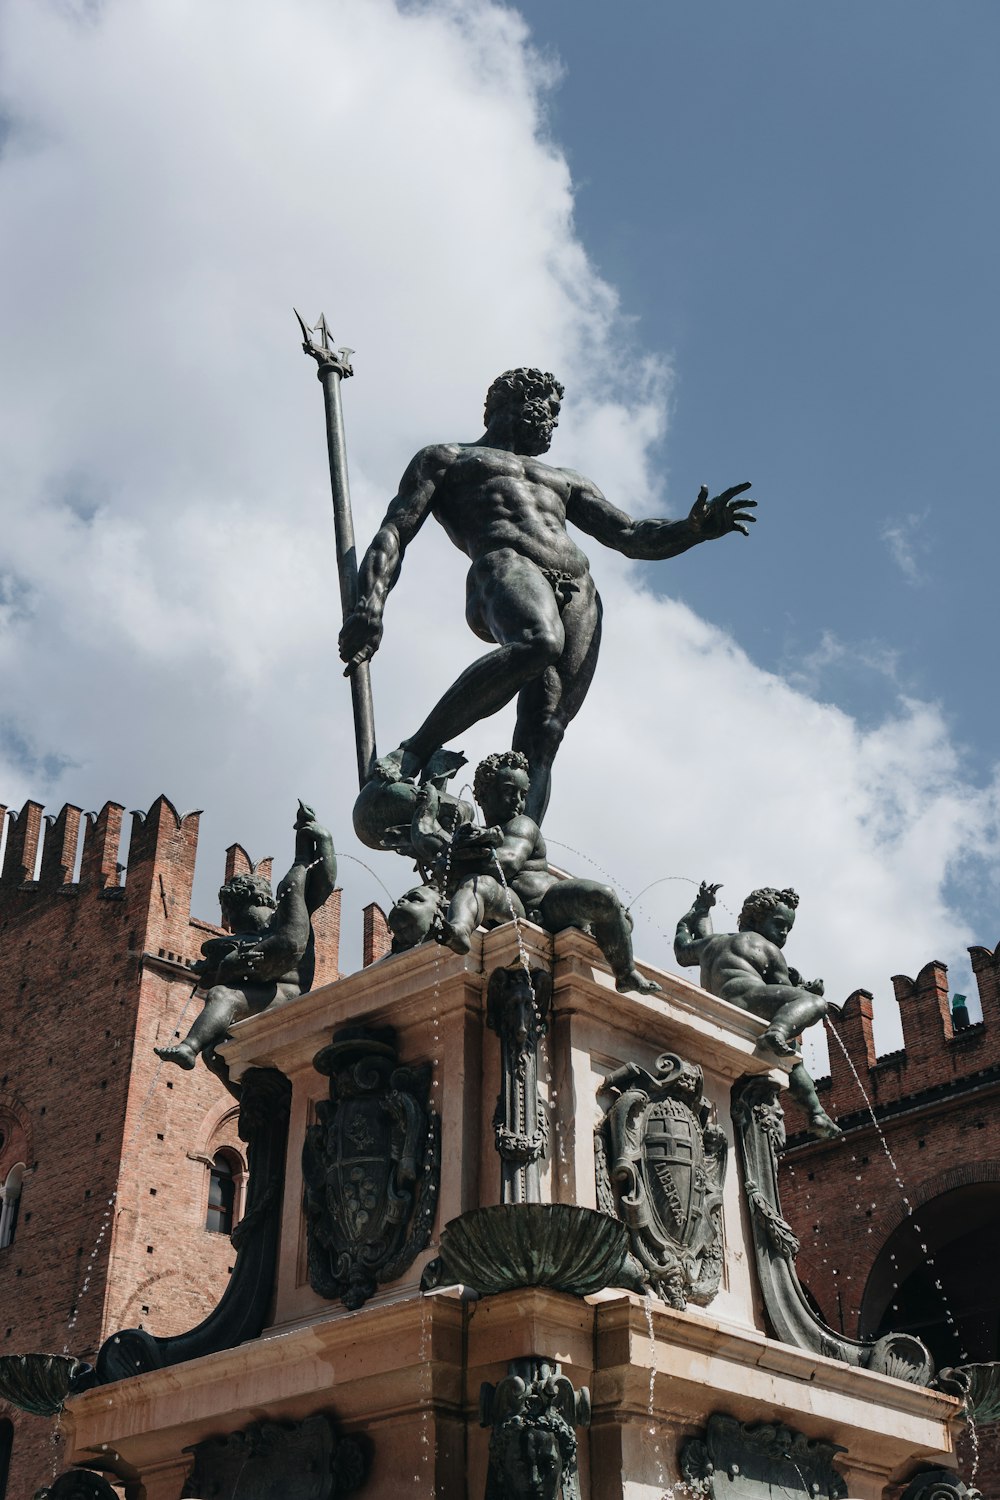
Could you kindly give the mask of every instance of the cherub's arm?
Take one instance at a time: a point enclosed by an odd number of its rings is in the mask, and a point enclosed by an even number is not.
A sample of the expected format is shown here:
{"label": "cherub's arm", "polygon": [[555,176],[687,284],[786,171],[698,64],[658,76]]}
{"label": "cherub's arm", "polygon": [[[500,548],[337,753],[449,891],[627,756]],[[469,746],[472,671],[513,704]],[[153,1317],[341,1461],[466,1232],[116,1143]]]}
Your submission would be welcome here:
{"label": "cherub's arm", "polygon": [[693,905],[677,925],[674,943],[675,959],[683,966],[690,966],[700,963],[701,952],[705,942],[713,933],[710,911],[716,900],[716,892],[722,886],[718,883],[710,884],[703,881],[700,886]]}
{"label": "cherub's arm", "polygon": [[721,537],[735,530],[749,536],[748,526],[756,519],[750,512],[757,502],[742,498],[750,482],[731,487],[709,500],[707,486],[702,486],[688,516],[678,520],[651,519],[637,521],[615,507],[590,480],[575,475],[567,507],[567,518],[597,540],[630,558],[652,560],[672,558],[704,541]]}
{"label": "cherub's arm", "polygon": [[449,449],[439,445],[422,449],[410,463],[400,483],[398,494],[391,502],[379,530],[365,555],[359,571],[357,604],[345,621],[339,636],[340,656],[348,665],[347,670],[369,659],[378,649],[382,635],[382,616],[387,596],[398,578],[405,549],[421,527],[432,507],[438,486],[453,456]]}

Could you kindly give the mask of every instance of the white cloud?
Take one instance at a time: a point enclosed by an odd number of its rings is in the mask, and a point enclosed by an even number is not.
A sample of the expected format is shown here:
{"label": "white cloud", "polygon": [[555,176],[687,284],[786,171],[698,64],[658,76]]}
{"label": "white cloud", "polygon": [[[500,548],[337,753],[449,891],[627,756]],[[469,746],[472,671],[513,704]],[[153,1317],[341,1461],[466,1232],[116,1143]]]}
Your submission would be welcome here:
{"label": "white cloud", "polygon": [[[388,1],[117,0],[100,7],[8,0],[2,27],[4,110],[13,124],[0,165],[0,477],[6,494],[0,577],[0,659],[4,671],[0,787],[7,800],[149,803],[162,790],[183,806],[205,807],[199,889],[207,916],[226,843],[287,857],[296,796],[305,795],[329,820],[344,851],[368,861],[392,890],[409,877],[398,861],[357,848],[350,831],[354,757],[347,688],[335,656],[338,603],[318,384],[300,349],[291,307],[326,312],[337,339],[356,346],[356,378],[344,387],[358,539],[367,541],[410,453],[429,439],[477,437],[484,388],[501,368],[526,362],[557,370],[569,392],[554,457],[593,475],[620,503],[648,513],[659,497],[648,457],[665,426],[670,371],[644,353],[574,234],[572,185],[565,159],[545,134],[545,71],[516,12],[478,0],[398,8]],[[680,605],[648,593],[641,572],[591,547],[607,610],[606,645],[593,692],[558,761],[548,828],[559,860],[589,871],[586,854],[633,892],[662,876],[723,879],[731,907],[756,883],[795,883],[803,897],[791,961],[827,976],[833,998],[934,957],[953,958],[973,936],[944,900],[945,876],[957,859],[993,853],[996,797],[966,784],[946,727],[933,707],[905,701],[874,731],[752,664],[732,641]],[[463,560],[430,524],[409,553],[373,672],[381,748],[396,744],[478,649],[462,622]],[[693,887],[675,879],[647,893],[636,925],[639,950],[652,961],[669,962],[669,935]],[[361,903],[383,895],[368,872],[344,862],[350,953],[356,957]],[[510,714],[463,739],[470,759],[508,741]]]}
{"label": "white cloud", "polygon": [[923,560],[929,552],[929,545],[922,533],[928,517],[927,511],[910,513],[896,520],[887,521],[881,530],[881,539],[886,545],[892,560],[909,584],[916,587],[926,582]]}

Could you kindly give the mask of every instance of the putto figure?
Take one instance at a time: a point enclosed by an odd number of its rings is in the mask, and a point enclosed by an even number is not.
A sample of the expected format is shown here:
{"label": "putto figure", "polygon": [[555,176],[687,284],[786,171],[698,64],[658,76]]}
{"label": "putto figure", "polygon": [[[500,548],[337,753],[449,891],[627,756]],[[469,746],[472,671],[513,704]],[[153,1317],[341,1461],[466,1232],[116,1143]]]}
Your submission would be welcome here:
{"label": "putto figure", "polygon": [[336,886],[337,866],[331,834],[316,822],[313,810],[300,802],[295,824],[295,860],[273,895],[269,880],[259,875],[236,875],[218,891],[223,913],[232,933],[208,939],[202,946],[203,959],[193,966],[201,989],[208,990],[202,1010],[182,1042],[154,1049],[162,1059],[192,1070],[200,1053],[212,1056],[216,1044],[225,1039],[232,1024],[298,997],[311,987],[315,965],[311,916],[328,898]]}
{"label": "putto figure", "polygon": [[[794,1041],[805,1028],[824,1017],[828,1010],[822,979],[804,982],[796,969],[788,967],[782,951],[794,923],[799,897],[793,889],[760,888],[749,894],[740,913],[738,933],[714,933],[710,915],[720,885],[702,882],[692,907],[677,925],[674,947],[675,958],[683,966],[700,965],[700,981],[702,988],[770,1022],[759,1043],[778,1058],[796,1055]],[[814,1083],[800,1059],[791,1067],[789,1089],[808,1115],[810,1133],[820,1138],[832,1138],[842,1132],[822,1107]]]}
{"label": "putto figure", "polygon": [[527,757],[516,750],[490,755],[475,768],[474,793],[488,825],[484,828],[464,821],[450,834],[436,821],[437,792],[430,784],[421,789],[420,809],[414,820],[412,840],[422,862],[432,868],[444,898],[435,906],[432,887],[419,887],[407,893],[388,916],[396,952],[432,935],[458,953],[468,953],[476,928],[525,917],[553,933],[575,926],[591,933],[612,969],[619,992],[654,993],[661,987],[635,969],[631,936],[631,918],[613,889],[599,882],[557,875],[549,868],[545,843],[538,825],[524,810],[530,791]]}
{"label": "putto figure", "polygon": [[431,513],[472,563],[467,579],[466,619],[474,634],[497,647],[467,668],[398,751],[401,776],[411,780],[424,770],[437,748],[518,697],[513,747],[526,755],[532,781],[527,813],[540,824],[549,799],[551,767],[566,728],[583,703],[596,667],[601,633],[601,603],[590,574],[588,559],[567,533],[567,521],[631,559],[671,559],[698,544],[737,531],[747,536],[755,502],[742,497],[750,484],[742,483],[711,499],[703,485],[687,519],[636,521],[610,504],[594,483],[575,472],[543,463],[559,413],[564,387],[550,374],[530,367],[507,371],[490,386],[485,405],[485,434],[473,443],[440,443],[422,449],[412,460],[360,569],[358,602],[339,635],[341,656],[351,667],[368,660],[380,646],[385,600],[398,578],[406,549]]}

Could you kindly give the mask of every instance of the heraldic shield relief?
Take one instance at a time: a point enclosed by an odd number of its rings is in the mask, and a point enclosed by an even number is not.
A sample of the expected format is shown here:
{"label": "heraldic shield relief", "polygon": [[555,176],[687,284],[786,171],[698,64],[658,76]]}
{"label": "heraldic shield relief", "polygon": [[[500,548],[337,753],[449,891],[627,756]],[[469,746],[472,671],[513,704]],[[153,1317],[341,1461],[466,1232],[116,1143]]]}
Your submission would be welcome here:
{"label": "heraldic shield relief", "polygon": [[413,1067],[400,1065],[393,1029],[343,1027],[313,1061],[316,1069],[330,1077],[330,1098],[317,1106],[317,1123],[307,1129],[303,1150],[309,1282],[318,1295],[340,1300],[352,1310],[362,1307],[379,1285],[399,1278],[429,1241],[438,1191],[440,1163],[439,1122],[429,1107],[430,1063]]}
{"label": "heraldic shield relief", "polygon": [[629,1230],[633,1252],[651,1289],[671,1306],[682,1310],[689,1300],[705,1306],[720,1289],[723,1261],[721,1206],[728,1147],[724,1132],[710,1120],[710,1107],[703,1097],[703,1071],[669,1053],[659,1056],[653,1073],[635,1064],[625,1064],[606,1079],[601,1090],[618,1094],[596,1133],[598,1205],[602,1210],[621,1219]]}

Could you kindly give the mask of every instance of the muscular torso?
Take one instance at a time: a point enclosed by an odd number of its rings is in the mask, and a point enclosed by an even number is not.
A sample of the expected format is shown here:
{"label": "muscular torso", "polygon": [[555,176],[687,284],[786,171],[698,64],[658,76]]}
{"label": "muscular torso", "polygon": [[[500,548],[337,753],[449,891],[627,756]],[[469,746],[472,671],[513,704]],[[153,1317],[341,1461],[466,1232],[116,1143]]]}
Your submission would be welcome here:
{"label": "muscular torso", "polygon": [[588,560],[566,531],[567,507],[574,484],[580,483],[578,475],[545,464],[538,459],[471,444],[450,444],[437,447],[434,455],[442,470],[435,494],[432,512],[456,546],[474,562],[494,551],[507,547],[540,566],[577,578],[588,572]]}
{"label": "muscular torso", "polygon": [[747,1006],[749,993],[763,985],[787,985],[789,981],[787,966],[781,950],[758,933],[744,932],[733,934],[716,934],[704,940],[700,950],[700,980],[702,988],[724,999]]}

